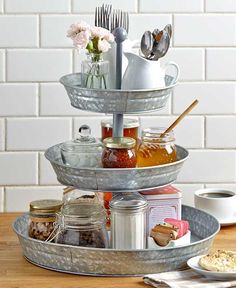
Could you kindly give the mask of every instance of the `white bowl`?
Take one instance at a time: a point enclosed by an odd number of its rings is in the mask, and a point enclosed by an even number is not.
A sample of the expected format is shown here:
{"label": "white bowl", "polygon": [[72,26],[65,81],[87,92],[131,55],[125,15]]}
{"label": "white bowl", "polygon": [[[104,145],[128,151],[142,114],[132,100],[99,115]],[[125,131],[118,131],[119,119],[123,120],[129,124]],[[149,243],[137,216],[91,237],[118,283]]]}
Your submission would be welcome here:
{"label": "white bowl", "polygon": [[196,191],[194,197],[195,207],[197,208],[205,211],[217,218],[218,221],[221,221],[223,219],[232,219],[236,211],[236,192],[231,191],[222,189],[220,188],[210,188],[208,189],[201,189]]}

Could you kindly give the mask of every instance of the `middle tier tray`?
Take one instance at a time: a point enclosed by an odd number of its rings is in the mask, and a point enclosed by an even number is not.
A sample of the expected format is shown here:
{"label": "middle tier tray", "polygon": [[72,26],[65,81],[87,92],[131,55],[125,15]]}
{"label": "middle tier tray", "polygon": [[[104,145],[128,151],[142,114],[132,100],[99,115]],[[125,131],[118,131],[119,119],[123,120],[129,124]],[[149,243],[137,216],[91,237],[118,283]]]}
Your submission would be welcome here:
{"label": "middle tier tray", "polygon": [[64,164],[63,164],[61,156],[61,144],[50,147],[45,153],[45,157],[50,161],[57,176],[58,181],[63,185],[72,186],[80,189],[92,191],[132,192],[135,191],[139,191],[151,189],[157,187],[165,186],[175,181],[180,170],[184,162],[188,157],[189,153],[186,149],[180,146],[176,145],[177,151],[177,161],[163,165],[141,168],[122,168],[118,169],[102,168],[78,168],[70,167]]}
{"label": "middle tier tray", "polygon": [[60,80],[61,84],[63,84],[71,101],[71,105],[76,108],[87,111],[103,113],[109,113],[126,114],[150,112],[163,109],[175,85],[177,84],[176,79],[169,75],[165,75],[165,87],[156,89],[134,90],[103,89],[90,89],[81,87],[81,73],[74,73],[63,76]]}

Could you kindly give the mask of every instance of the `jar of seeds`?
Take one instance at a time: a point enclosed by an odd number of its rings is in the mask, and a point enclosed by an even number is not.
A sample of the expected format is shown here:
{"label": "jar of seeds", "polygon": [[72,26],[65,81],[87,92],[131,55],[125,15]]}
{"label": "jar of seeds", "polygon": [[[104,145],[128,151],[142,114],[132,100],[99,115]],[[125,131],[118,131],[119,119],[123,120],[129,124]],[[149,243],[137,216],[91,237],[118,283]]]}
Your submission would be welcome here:
{"label": "jar of seeds", "polygon": [[56,215],[60,210],[62,205],[62,201],[53,199],[42,199],[44,200],[40,200],[32,201],[30,204],[30,211],[29,216],[30,214],[28,230],[29,237],[33,238],[38,240],[45,241],[50,237],[54,229],[54,224],[56,220]]}
{"label": "jar of seeds", "polygon": [[81,202],[79,203],[75,203],[69,204],[64,206],[58,218],[57,226],[58,228],[56,233],[55,242],[57,243],[70,245],[87,247],[104,248],[108,248],[109,241],[108,240],[108,234],[106,228],[106,213],[104,209],[101,204],[97,203],[87,202]]}

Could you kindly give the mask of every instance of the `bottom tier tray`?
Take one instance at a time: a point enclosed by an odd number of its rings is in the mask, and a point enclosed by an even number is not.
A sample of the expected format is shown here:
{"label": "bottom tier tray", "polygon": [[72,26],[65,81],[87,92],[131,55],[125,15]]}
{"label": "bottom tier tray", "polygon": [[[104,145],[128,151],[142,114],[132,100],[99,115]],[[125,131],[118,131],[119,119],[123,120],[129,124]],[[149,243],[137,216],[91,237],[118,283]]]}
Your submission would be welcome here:
{"label": "bottom tier tray", "polygon": [[177,152],[177,161],[170,163],[156,166],[141,168],[122,168],[118,169],[100,168],[75,168],[67,166],[63,164],[60,151],[61,151],[61,143],[49,148],[45,153],[46,158],[50,161],[57,176],[58,181],[62,184],[69,186],[73,186],[81,189],[93,191],[102,191],[123,192],[140,191],[150,189],[167,185],[175,181],[185,161],[188,157],[188,151],[184,148],[176,144]]}
{"label": "bottom tier tray", "polygon": [[158,250],[153,249],[137,250],[125,250],[105,249],[78,247],[67,245],[62,245],[35,240],[28,237],[27,228],[29,217],[26,213],[17,219],[13,225],[14,230],[18,236],[25,258],[30,262],[38,266],[51,270],[75,274],[98,276],[135,276],[155,273],[184,268],[188,259],[194,256],[207,253],[211,246],[214,238],[220,229],[220,224],[214,217],[200,210],[187,206],[182,206],[182,218],[189,221],[191,233],[191,244],[172,248],[165,248]]}

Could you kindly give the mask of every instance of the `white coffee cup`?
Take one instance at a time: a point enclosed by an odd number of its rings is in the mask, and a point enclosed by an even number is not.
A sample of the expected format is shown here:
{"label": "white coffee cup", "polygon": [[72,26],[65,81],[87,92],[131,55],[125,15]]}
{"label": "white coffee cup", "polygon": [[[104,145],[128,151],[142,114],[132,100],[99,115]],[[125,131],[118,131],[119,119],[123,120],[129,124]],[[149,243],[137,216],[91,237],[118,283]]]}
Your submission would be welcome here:
{"label": "white coffee cup", "polygon": [[235,217],[236,209],[236,192],[231,191],[218,188],[208,188],[206,189],[201,189],[196,191],[194,197],[194,201],[196,209],[197,208],[205,211],[212,215],[220,222]]}

